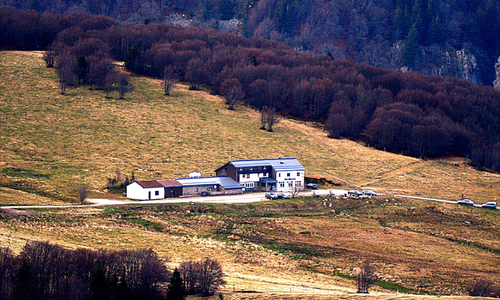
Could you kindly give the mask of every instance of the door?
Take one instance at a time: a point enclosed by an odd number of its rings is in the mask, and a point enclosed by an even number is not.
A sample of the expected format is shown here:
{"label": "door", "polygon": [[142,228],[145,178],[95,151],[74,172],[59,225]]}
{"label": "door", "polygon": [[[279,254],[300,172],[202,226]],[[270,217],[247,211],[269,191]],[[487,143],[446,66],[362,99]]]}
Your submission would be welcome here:
{"label": "door", "polygon": [[149,191],[148,194],[148,199],[151,200],[151,191]]}

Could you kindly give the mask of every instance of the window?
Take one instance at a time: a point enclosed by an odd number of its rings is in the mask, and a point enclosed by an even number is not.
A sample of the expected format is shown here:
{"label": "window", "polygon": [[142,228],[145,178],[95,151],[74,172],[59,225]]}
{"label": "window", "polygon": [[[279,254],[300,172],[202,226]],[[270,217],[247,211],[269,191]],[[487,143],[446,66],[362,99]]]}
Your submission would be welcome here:
{"label": "window", "polygon": [[297,177],[300,177],[300,172],[297,172]]}
{"label": "window", "polygon": [[296,180],[295,185],[299,187],[302,186],[302,182],[301,181],[297,181]]}
{"label": "window", "polygon": [[293,187],[293,182],[291,181],[289,182],[288,183],[288,187]]}
{"label": "window", "polygon": [[292,176],[290,174],[292,173],[287,173],[287,177],[288,177]]}
{"label": "window", "polygon": [[159,196],[159,191],[155,191],[155,196]]}
{"label": "window", "polygon": [[283,187],[281,188],[285,187],[285,182],[280,182],[279,185],[280,183],[280,187]]}
{"label": "window", "polygon": [[247,178],[250,178],[250,174],[247,174]]}
{"label": "window", "polygon": [[281,173],[278,173],[278,177],[281,177]]}

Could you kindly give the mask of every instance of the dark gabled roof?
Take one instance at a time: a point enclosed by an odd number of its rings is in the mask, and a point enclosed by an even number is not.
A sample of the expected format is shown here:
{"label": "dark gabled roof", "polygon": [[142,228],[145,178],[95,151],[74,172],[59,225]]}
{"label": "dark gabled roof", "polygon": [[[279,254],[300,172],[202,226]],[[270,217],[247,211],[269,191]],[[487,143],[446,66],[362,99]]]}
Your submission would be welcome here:
{"label": "dark gabled roof", "polygon": [[231,164],[236,168],[257,167],[268,167],[266,166],[272,167],[276,170],[291,170],[304,171],[305,169],[296,158],[279,158],[275,159],[269,159],[247,160],[241,160],[231,161],[216,170],[216,172],[226,166],[226,165]]}
{"label": "dark gabled roof", "polygon": [[182,184],[175,180],[157,180],[157,182],[161,184],[163,186],[168,188],[171,187],[182,187]]}
{"label": "dark gabled roof", "polygon": [[163,187],[163,185],[156,181],[137,181],[135,182],[141,186],[141,187],[146,188],[154,188]]}
{"label": "dark gabled roof", "polygon": [[240,189],[245,187],[231,178],[226,176],[225,176],[223,177],[205,177],[187,178],[183,178],[175,179],[183,186],[187,187],[198,186],[219,185],[225,189]]}

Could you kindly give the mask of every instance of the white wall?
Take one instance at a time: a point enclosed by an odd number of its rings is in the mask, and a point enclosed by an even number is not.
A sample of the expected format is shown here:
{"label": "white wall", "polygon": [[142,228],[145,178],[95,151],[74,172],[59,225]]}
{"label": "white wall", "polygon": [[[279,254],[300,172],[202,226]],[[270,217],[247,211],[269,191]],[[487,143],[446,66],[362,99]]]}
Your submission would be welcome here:
{"label": "white wall", "polygon": [[304,171],[277,171],[275,174],[275,179],[278,181],[276,190],[279,192],[292,192],[297,184],[299,184],[301,190],[305,189],[304,188]]}
{"label": "white wall", "polygon": [[[164,193],[164,189],[163,187],[153,188],[145,188],[141,187],[138,183],[135,182],[127,186],[127,198],[138,200],[147,200],[151,199],[152,200],[161,199],[165,198]],[[149,198],[149,191],[151,194],[151,198]],[[155,195],[155,192],[158,192],[158,195]]]}

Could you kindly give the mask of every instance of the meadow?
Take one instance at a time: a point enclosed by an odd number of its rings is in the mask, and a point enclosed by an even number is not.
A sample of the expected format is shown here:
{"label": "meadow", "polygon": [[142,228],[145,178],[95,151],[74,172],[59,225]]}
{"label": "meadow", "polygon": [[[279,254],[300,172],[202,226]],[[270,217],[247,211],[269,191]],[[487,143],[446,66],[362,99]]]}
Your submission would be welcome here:
{"label": "meadow", "polygon": [[478,203],[497,200],[500,178],[497,173],[474,170],[465,159],[422,160],[377,150],[349,140],[330,139],[320,125],[283,118],[272,133],[260,130],[259,112],[241,104],[235,111],[228,110],[221,98],[203,91],[191,91],[180,83],[170,96],[163,96],[159,80],[141,77],[131,77],[135,90],[120,101],[117,93],[107,100],[103,92],[82,87],[71,87],[61,96],[55,71],[44,66],[40,52],[0,52],[0,204],[68,204],[76,202],[76,188],[84,183],[91,187],[93,197],[123,198],[105,189],[107,180],[119,170],[122,175],[145,180],[185,177],[189,172],[198,171],[207,176],[213,175],[215,169],[230,160],[275,157],[295,157],[306,167],[306,176],[342,182],[341,188],[364,187],[389,194],[369,200],[349,200],[330,198],[303,198],[244,205],[207,205],[195,208],[184,205],[165,205],[52,210],[3,210],[0,216],[0,246],[8,246],[18,251],[27,240],[48,240],[68,247],[113,248],[129,248],[151,247],[162,256],[171,258],[174,265],[184,259],[195,259],[209,256],[222,261],[228,277],[225,292],[235,299],[277,298],[281,299],[337,297],[356,299],[353,275],[362,260],[368,259],[376,265],[381,280],[371,292],[381,299],[405,298],[396,292],[461,295],[476,278],[487,277],[498,281],[500,260],[499,212],[392,197],[393,193],[457,200],[462,194]]}

